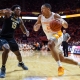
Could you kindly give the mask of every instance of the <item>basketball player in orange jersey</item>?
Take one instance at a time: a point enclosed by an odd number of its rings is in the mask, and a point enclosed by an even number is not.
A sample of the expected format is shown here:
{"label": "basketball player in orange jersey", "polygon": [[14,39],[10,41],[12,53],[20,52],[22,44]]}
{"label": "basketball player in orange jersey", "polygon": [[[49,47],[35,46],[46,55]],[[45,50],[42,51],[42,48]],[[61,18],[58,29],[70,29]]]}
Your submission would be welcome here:
{"label": "basketball player in orange jersey", "polygon": [[64,57],[61,50],[60,51],[60,46],[62,42],[63,38],[62,33],[61,31],[55,32],[54,30],[54,32],[50,30],[50,26],[49,25],[50,21],[52,21],[54,19],[59,19],[60,21],[60,22],[64,28],[68,28],[68,24],[65,20],[60,17],[60,15],[53,12],[51,12],[51,5],[47,3],[45,5],[44,3],[41,7],[41,12],[42,14],[38,16],[38,20],[37,21],[34,25],[34,31],[38,31],[41,25],[42,25],[43,30],[46,35],[48,39],[48,44],[49,48],[51,51],[52,56],[55,60],[57,63],[59,67],[58,68],[58,75],[60,76],[64,74],[64,68],[62,66],[61,62],[69,63],[70,64],[79,65],[80,67],[80,63],[77,62],[71,59],[67,58]]}

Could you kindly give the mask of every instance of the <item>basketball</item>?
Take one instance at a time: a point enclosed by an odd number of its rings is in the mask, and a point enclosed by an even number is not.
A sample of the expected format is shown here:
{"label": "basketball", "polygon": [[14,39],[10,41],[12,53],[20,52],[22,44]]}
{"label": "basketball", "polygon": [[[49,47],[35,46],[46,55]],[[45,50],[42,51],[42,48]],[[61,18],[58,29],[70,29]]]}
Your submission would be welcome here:
{"label": "basketball", "polygon": [[62,27],[62,23],[61,25],[60,20],[52,20],[50,23],[50,29],[55,32],[59,31],[59,29],[60,31]]}

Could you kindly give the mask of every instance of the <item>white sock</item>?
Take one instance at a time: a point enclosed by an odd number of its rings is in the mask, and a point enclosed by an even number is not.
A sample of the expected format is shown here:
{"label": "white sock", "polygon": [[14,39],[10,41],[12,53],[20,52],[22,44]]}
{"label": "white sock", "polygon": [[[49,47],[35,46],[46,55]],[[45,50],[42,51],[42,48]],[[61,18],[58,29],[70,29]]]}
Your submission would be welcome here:
{"label": "white sock", "polygon": [[59,67],[62,66],[61,62],[59,61],[61,60],[57,61],[57,63]]}

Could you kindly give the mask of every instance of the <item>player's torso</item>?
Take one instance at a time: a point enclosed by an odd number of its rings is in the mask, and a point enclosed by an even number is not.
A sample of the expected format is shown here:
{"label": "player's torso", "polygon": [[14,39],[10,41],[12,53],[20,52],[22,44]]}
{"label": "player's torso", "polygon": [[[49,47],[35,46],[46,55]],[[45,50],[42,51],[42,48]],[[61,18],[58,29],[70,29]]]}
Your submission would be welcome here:
{"label": "player's torso", "polygon": [[1,36],[5,37],[9,37],[13,36],[15,29],[19,27],[20,23],[20,19],[19,18],[15,18],[12,16],[8,17],[10,18],[5,18],[4,22],[2,27]]}
{"label": "player's torso", "polygon": [[[58,32],[55,32],[51,31],[50,26],[50,20],[51,22],[54,18],[54,14],[56,14],[52,12],[52,14],[49,18],[45,18],[42,14],[41,19],[41,21],[43,30],[46,35],[48,39],[53,36],[58,37],[60,37],[56,34],[58,34]],[[60,30],[59,33],[61,36],[62,32]]]}
{"label": "player's torso", "polygon": [[41,19],[41,21],[43,30],[46,35],[48,39],[53,36],[57,37],[57,38],[61,36],[62,34],[61,30],[57,32],[53,32],[50,28],[50,20],[51,22],[54,18],[54,14],[56,14],[52,12],[52,14],[49,18],[45,18],[42,14]]}
{"label": "player's torso", "polygon": [[49,18],[45,18],[42,14],[41,19],[42,27],[44,32],[47,33],[52,33],[52,32],[50,28],[50,20],[51,22],[54,18],[54,14],[56,14],[52,12],[52,14]]}

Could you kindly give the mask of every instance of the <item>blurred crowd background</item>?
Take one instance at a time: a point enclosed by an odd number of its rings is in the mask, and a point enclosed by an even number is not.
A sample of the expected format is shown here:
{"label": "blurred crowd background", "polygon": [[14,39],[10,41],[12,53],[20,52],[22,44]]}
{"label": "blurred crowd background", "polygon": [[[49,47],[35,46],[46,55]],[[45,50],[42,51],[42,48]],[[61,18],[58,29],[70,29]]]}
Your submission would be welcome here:
{"label": "blurred crowd background", "polygon": [[[11,8],[13,4],[14,5],[17,4],[21,6],[22,11],[21,16],[31,16],[38,17],[39,13],[40,13],[40,9],[42,4],[47,3],[51,4],[52,8],[52,11],[56,13],[58,13],[62,16],[63,15],[78,14],[80,13],[80,0],[39,0],[41,1],[37,0],[0,0],[0,9]],[[17,42],[20,43],[24,43],[25,45],[25,43],[29,45],[32,45],[36,43],[36,46],[40,45],[43,46],[41,45],[46,45],[47,43],[47,39],[41,27],[40,30],[37,32],[33,31],[33,26],[36,21],[37,20],[23,20],[26,27],[30,32],[30,36],[29,37],[25,37],[27,36],[23,34],[20,29],[17,29],[15,32],[15,37]],[[77,17],[73,18],[69,18],[65,19],[68,23],[69,25],[69,29],[68,27],[67,31],[71,36],[71,40],[69,41],[69,45],[80,45],[80,17]],[[4,19],[3,17],[0,17],[0,28],[2,28],[2,24]]]}

